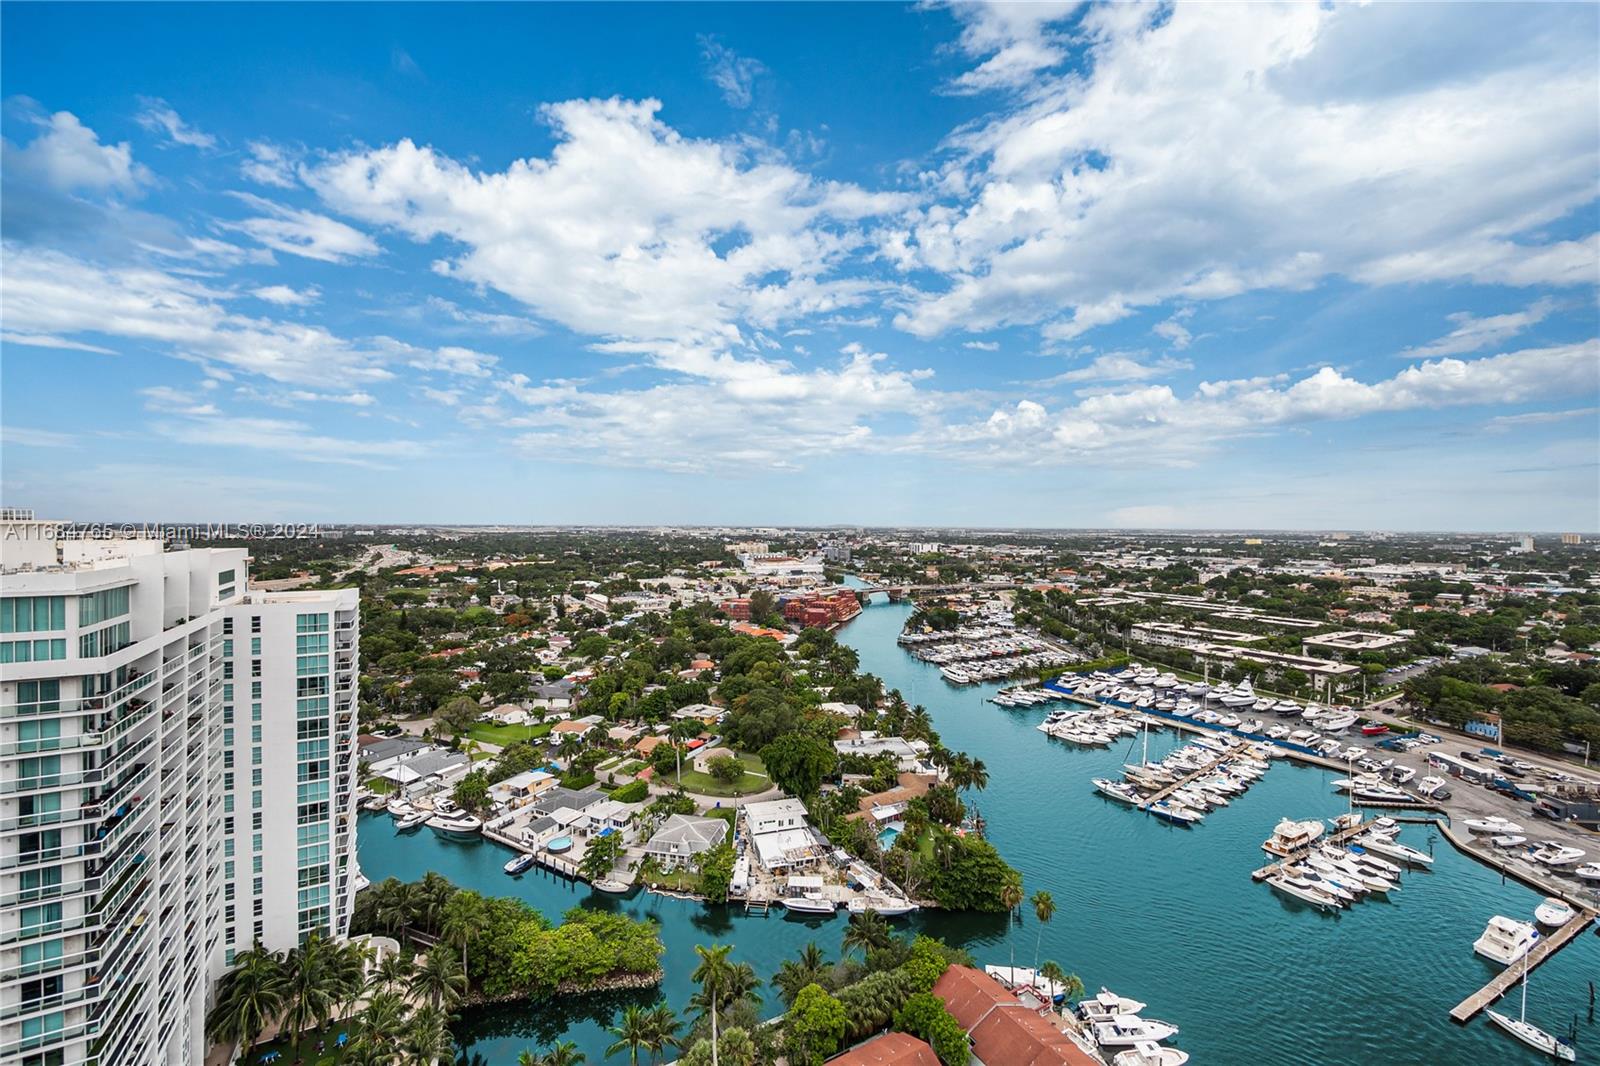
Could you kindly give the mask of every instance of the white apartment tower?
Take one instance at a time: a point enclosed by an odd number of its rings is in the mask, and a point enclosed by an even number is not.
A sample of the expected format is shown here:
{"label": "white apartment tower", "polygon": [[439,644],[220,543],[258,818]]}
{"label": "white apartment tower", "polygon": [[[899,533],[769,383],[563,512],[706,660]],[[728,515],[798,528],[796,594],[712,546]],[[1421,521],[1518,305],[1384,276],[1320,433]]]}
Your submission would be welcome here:
{"label": "white apartment tower", "polygon": [[257,939],[271,949],[286,949],[311,932],[344,935],[358,875],[354,859],[355,685],[358,603],[356,590],[263,594],[248,591],[246,552],[240,548],[166,550],[158,538],[76,536],[23,512],[0,513],[0,1062],[25,1066],[134,1066],[199,1063],[205,1051],[204,1016],[215,983],[239,951]]}

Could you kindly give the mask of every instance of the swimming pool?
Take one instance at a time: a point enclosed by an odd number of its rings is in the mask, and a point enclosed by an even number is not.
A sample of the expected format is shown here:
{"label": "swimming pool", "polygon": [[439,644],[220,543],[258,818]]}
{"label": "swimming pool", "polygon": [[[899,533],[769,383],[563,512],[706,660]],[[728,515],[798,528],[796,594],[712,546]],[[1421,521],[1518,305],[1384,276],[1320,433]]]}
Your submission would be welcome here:
{"label": "swimming pool", "polygon": [[898,828],[892,825],[886,827],[879,833],[877,838],[880,846],[883,850],[887,850],[892,847],[900,832]]}
{"label": "swimming pool", "polygon": [[546,845],[546,850],[551,853],[558,854],[570,850],[573,846],[573,841],[570,836],[563,836],[551,840]]}

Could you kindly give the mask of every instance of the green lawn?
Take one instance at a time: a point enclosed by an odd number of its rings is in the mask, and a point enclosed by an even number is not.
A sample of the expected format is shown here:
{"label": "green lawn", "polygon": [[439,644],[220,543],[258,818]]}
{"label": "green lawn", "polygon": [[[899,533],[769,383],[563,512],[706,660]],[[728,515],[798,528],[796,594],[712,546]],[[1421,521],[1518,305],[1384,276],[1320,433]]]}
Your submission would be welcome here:
{"label": "green lawn", "polygon": [[[352,1020],[332,1025],[328,1030],[305,1032],[300,1043],[300,1053],[305,1066],[332,1066],[343,1061],[347,1052],[336,1047],[335,1040],[340,1032],[348,1033],[353,1040],[358,1030],[356,1021]],[[274,1050],[282,1054],[273,1066],[293,1066],[294,1056],[292,1043],[287,1039],[281,1037],[272,1041],[258,1044],[239,1059],[241,1066],[257,1066],[265,1055]],[[319,1038],[325,1042],[325,1050],[319,1055],[316,1049]]]}
{"label": "green lawn", "polygon": [[379,776],[375,776],[364,782],[366,789],[376,795],[386,795],[394,789],[394,784],[387,779]]}
{"label": "green lawn", "polygon": [[486,743],[504,747],[514,742],[545,737],[550,733],[553,726],[549,722],[530,725],[512,725],[481,723],[474,723],[466,731],[466,736],[481,743]]}
{"label": "green lawn", "polygon": [[[736,757],[747,766],[746,772],[736,782],[724,783],[708,774],[685,768],[677,782],[688,792],[719,797],[739,797],[764,791],[771,786],[771,781],[764,773],[764,767],[758,756],[748,753],[737,753]],[[673,774],[663,775],[663,780],[673,780]]]}

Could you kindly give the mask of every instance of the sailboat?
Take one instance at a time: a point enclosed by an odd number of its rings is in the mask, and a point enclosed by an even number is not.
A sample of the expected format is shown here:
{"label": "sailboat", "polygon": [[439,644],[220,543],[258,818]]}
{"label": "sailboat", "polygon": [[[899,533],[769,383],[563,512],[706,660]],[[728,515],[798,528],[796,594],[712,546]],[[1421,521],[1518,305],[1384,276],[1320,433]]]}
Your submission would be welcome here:
{"label": "sailboat", "polygon": [[1529,964],[1525,956],[1521,982],[1522,988],[1521,1008],[1519,1018],[1514,1019],[1492,1010],[1485,1011],[1491,1021],[1527,1045],[1558,1060],[1572,1062],[1576,1060],[1575,1048],[1568,1040],[1550,1034],[1526,1021],[1527,984]]}

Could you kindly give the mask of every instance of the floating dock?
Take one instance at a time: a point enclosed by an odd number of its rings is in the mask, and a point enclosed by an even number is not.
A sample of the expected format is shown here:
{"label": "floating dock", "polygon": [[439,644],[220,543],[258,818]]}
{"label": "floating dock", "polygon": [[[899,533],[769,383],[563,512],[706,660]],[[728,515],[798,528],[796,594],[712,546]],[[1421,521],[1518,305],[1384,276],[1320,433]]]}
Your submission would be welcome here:
{"label": "floating dock", "polygon": [[1577,936],[1592,923],[1599,912],[1586,907],[1559,929],[1541,938],[1522,960],[1508,967],[1482,988],[1465,999],[1449,1012],[1451,1020],[1463,1025],[1504,995],[1521,980],[1524,974],[1536,968]]}
{"label": "floating dock", "polygon": [[[1376,824],[1376,819],[1369,821],[1363,821],[1353,826],[1338,830],[1324,837],[1319,837],[1314,843],[1318,844],[1327,843],[1337,846],[1361,834]],[[1252,879],[1259,882],[1275,874],[1288,865],[1302,861],[1300,855],[1279,860],[1252,872]]]}

